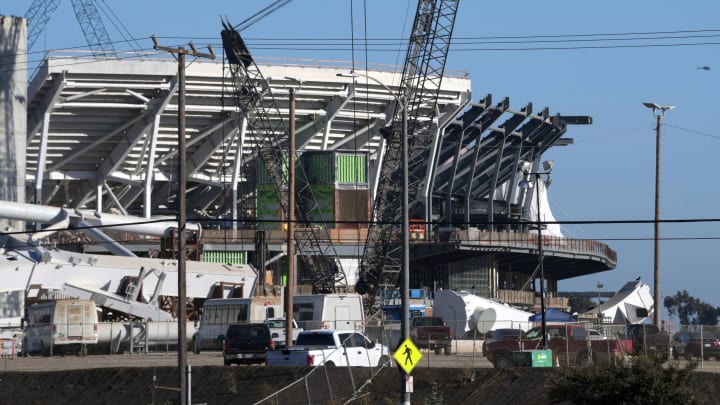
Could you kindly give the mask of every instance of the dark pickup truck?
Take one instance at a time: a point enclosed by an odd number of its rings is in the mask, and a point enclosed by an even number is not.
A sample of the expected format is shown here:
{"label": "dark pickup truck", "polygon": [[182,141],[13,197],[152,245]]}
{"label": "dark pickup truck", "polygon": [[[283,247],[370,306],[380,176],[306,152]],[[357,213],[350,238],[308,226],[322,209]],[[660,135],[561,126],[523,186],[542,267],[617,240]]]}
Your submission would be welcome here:
{"label": "dark pickup truck", "polygon": [[264,323],[242,323],[240,324],[231,324],[228,328],[226,334],[218,337],[219,340],[223,342],[223,351],[224,365],[231,365],[232,363],[243,364],[264,363],[266,359],[266,351],[274,349],[275,345],[268,326]]}
{"label": "dark pickup truck", "polygon": [[[585,326],[574,324],[546,325],[547,343],[546,349],[552,350],[552,358],[556,366],[566,366],[587,367],[600,364],[622,364],[626,362],[626,353],[630,346],[630,341],[622,339],[608,339],[600,340],[591,338]],[[518,339],[510,338],[491,342],[487,346],[486,358],[492,363],[495,368],[501,369],[509,367],[523,367],[531,365],[532,352],[542,349],[542,327],[535,327],[527,332],[525,336]]]}
{"label": "dark pickup truck", "polygon": [[669,335],[661,332],[655,324],[628,324],[625,328],[627,339],[632,342],[632,353],[636,355],[654,355],[663,360],[669,359],[671,340]]}
{"label": "dark pickup truck", "polygon": [[411,319],[410,333],[410,337],[417,347],[421,349],[426,348],[432,350],[437,354],[441,354],[443,351],[447,355],[451,354],[452,338],[452,329],[446,325],[442,318],[438,317],[416,317]]}

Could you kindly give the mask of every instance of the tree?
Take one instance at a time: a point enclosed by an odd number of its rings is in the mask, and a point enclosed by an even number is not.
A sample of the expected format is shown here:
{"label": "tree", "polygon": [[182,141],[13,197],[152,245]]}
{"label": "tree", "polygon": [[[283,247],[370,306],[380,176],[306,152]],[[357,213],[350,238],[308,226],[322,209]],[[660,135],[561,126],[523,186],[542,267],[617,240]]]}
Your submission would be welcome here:
{"label": "tree", "polygon": [[690,295],[686,290],[678,291],[674,296],[666,296],[664,300],[664,305],[671,317],[677,316],[681,324],[690,325],[701,325],[716,326],[718,323],[718,317],[720,317],[720,307],[715,307],[696,298]]}
{"label": "tree", "polygon": [[587,297],[583,296],[573,296],[568,299],[568,304],[570,307],[570,312],[573,313],[577,312],[577,313],[581,314],[596,306],[597,306],[592,300]]}

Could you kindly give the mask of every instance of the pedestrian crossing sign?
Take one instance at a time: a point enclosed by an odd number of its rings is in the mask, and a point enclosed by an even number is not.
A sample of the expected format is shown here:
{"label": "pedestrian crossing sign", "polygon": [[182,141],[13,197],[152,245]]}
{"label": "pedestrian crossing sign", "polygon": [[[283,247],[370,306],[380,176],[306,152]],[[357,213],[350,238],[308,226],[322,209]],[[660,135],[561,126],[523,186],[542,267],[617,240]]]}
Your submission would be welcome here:
{"label": "pedestrian crossing sign", "polygon": [[399,346],[393,356],[393,357],[401,368],[409,375],[422,358],[423,356],[420,350],[408,337]]}

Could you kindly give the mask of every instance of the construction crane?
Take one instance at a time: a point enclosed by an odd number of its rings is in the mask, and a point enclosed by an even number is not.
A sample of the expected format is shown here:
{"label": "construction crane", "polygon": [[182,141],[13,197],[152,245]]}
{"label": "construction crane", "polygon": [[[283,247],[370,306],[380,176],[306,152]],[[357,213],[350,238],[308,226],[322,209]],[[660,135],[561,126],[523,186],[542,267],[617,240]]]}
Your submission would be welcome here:
{"label": "construction crane", "polygon": [[392,292],[396,287],[401,269],[402,245],[395,242],[394,230],[402,220],[402,145],[403,107],[406,111],[408,142],[408,194],[410,198],[408,210],[411,214],[419,203],[415,198],[426,175],[428,154],[434,135],[433,127],[436,116],[437,100],[443,76],[458,7],[459,0],[419,0],[407,51],[398,98],[405,105],[397,105],[391,125],[381,131],[386,141],[385,156],[380,165],[376,196],[373,205],[373,220],[369,227],[358,279],[355,288],[358,293],[367,295],[366,308],[371,310],[380,291]]}
{"label": "construction crane", "polygon": [[[93,0],[72,0],[72,5],[78,22],[83,32],[87,43],[95,57],[99,57],[118,56],[106,30]],[[28,20],[27,39],[27,49],[31,49],[41,33],[45,30],[46,26],[59,4],[61,0],[33,0],[24,17]]]}
{"label": "construction crane", "polygon": [[294,207],[288,207],[288,180],[286,172],[289,153],[289,140],[286,126],[269,86],[239,33],[232,25],[225,21],[223,24],[222,39],[229,66],[233,87],[232,95],[236,106],[244,115],[248,129],[253,132],[256,141],[254,146],[258,164],[264,166],[274,188],[283,212],[293,209],[298,226],[294,229],[295,253],[302,261],[315,294],[347,291],[347,282],[335,248],[330,239],[325,240],[321,244],[318,237],[319,229],[311,224],[310,218],[319,218],[322,223],[323,215],[309,185],[304,179],[308,178],[301,165],[297,165],[298,184],[295,191],[298,196]]}

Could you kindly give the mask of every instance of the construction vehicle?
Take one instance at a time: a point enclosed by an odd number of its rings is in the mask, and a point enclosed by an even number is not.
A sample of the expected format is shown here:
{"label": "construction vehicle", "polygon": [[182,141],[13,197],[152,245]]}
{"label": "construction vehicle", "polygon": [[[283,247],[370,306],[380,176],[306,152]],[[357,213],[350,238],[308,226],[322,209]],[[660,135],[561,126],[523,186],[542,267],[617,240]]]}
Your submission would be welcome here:
{"label": "construction vehicle", "polygon": [[402,191],[403,178],[402,174],[403,132],[407,133],[408,177],[409,213],[415,218],[414,210],[419,207],[418,202],[413,200],[420,188],[425,175],[430,147],[435,136],[434,123],[438,95],[443,75],[458,6],[459,0],[419,0],[404,65],[401,84],[393,119],[390,126],[381,130],[386,143],[384,158],[380,164],[376,196],[373,205],[373,220],[369,227],[357,283],[355,288],[358,293],[367,295],[366,304],[368,312],[373,311],[377,303],[375,299],[380,290],[395,290],[401,268],[401,256],[402,246],[393,235],[403,216]]}
{"label": "construction vehicle", "polygon": [[[238,31],[228,22],[223,21],[224,29],[221,34],[230,69],[233,88],[232,94],[235,105],[243,114],[247,127],[256,138],[255,151],[259,169],[269,177],[276,194],[283,213],[293,210],[296,220],[294,236],[296,256],[302,261],[305,277],[312,286],[314,293],[326,293],[347,291],[347,282],[339,259],[332,242],[329,238],[321,242],[318,237],[321,227],[317,226],[318,222],[324,223],[323,215],[309,185],[302,165],[296,165],[298,183],[295,192],[295,207],[288,207],[289,180],[287,174],[287,163],[290,152],[288,130],[267,82]],[[313,218],[312,224],[309,218]]]}

